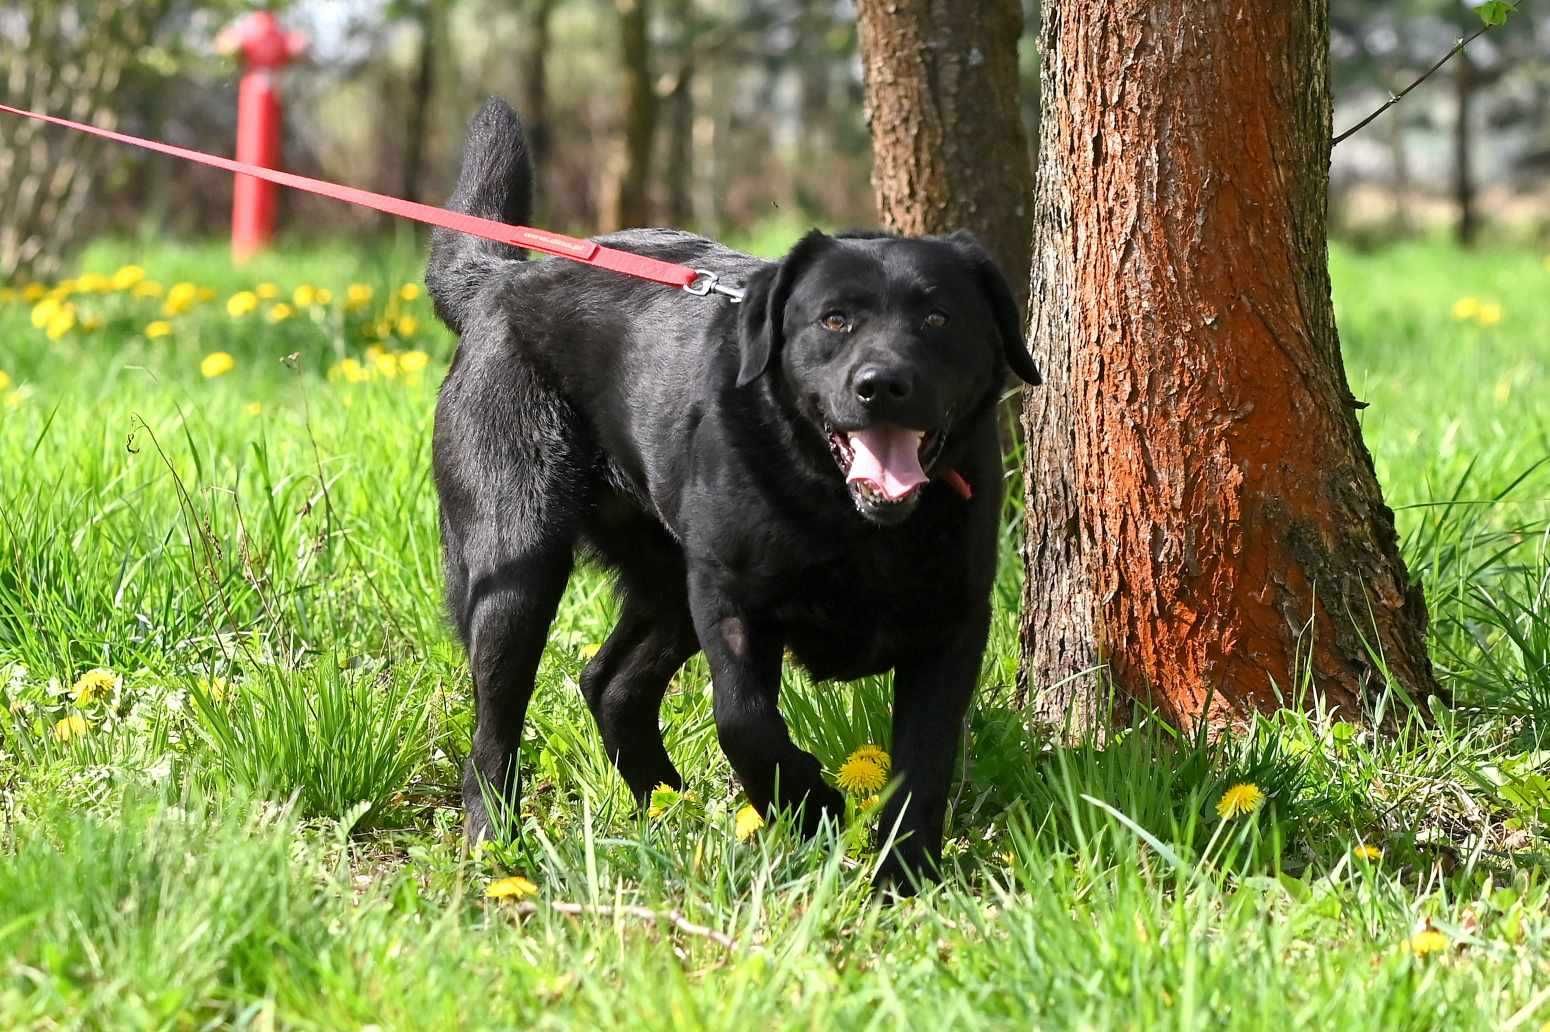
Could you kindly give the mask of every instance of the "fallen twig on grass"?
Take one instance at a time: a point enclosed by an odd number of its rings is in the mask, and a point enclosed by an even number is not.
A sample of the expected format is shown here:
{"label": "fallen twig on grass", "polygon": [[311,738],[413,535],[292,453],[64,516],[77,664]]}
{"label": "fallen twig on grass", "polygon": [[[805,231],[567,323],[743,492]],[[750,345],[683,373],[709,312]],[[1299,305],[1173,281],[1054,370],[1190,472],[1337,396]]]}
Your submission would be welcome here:
{"label": "fallen twig on grass", "polygon": [[736,948],[736,941],[724,933],[688,920],[678,910],[660,911],[637,905],[586,904],[570,902],[551,902],[542,904],[531,901],[524,901],[516,904],[516,913],[526,916],[536,915],[545,909],[573,916],[623,916],[656,923],[669,923],[683,933],[710,940],[727,949]]}

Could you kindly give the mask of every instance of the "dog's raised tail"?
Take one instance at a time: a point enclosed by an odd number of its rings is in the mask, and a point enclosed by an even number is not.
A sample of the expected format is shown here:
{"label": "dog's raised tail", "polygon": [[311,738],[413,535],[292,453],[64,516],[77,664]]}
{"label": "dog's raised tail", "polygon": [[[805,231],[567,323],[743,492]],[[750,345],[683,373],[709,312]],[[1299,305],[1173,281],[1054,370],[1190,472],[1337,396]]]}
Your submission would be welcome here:
{"label": "dog's raised tail", "polygon": [[[500,98],[489,98],[468,126],[462,164],[455,190],[447,206],[452,210],[512,224],[524,224],[531,215],[534,172],[520,119],[512,108]],[[523,250],[442,228],[434,229],[425,282],[438,315],[455,332],[461,332],[464,314],[490,274],[503,262],[523,259]]]}

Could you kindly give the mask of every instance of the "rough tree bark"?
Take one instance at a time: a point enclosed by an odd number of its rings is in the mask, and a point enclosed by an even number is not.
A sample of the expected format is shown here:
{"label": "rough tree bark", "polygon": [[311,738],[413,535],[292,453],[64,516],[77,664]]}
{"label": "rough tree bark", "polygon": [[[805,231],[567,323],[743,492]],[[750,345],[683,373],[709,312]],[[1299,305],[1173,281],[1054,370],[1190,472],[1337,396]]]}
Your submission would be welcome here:
{"label": "rough tree bark", "polygon": [[622,145],[613,172],[608,201],[604,207],[604,221],[613,229],[644,226],[650,223],[650,176],[658,107],[653,76],[649,36],[650,15],[648,0],[615,0],[620,36],[620,58],[625,80],[625,106]]}
{"label": "rough tree bark", "polygon": [[1386,671],[1413,693],[1436,691],[1425,645],[1426,609],[1398,553],[1393,516],[1382,500],[1343,369],[1327,272],[1326,213],[1331,132],[1327,0],[1202,4],[1177,0],[1045,0],[1042,38],[1044,115],[1035,216],[1032,346],[1048,385],[1024,393],[1028,465],[1022,691],[1034,690],[1038,713],[1054,721],[1099,722],[1101,667],[1122,695],[1145,701],[1178,725],[1227,724],[1292,701],[1304,670],[1324,703],[1356,719]]}
{"label": "rough tree bark", "polygon": [[1017,46],[1023,22],[1020,0],[857,0],[858,25],[864,75],[866,116],[873,140],[873,185],[883,223],[893,230],[909,234],[940,233],[962,228],[972,231],[999,261],[1022,306],[1027,304],[1032,174],[1019,105]]}

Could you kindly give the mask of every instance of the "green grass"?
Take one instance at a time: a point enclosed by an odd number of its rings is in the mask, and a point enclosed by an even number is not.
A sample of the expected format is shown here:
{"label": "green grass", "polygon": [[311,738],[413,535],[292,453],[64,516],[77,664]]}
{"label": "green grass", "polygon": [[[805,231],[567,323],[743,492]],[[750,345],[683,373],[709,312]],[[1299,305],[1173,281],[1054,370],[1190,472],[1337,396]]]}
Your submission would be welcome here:
{"label": "green grass", "polygon": [[[1543,1028],[1550,1019],[1550,464],[1550,265],[1529,251],[1465,255],[1431,244],[1334,257],[1337,303],[1348,367],[1379,473],[1432,608],[1432,654],[1455,700],[1385,738],[1330,719],[1284,714],[1229,742],[1185,738],[1145,719],[1102,742],[1057,749],[1008,702],[1015,663],[1016,562],[1005,562],[991,653],[950,818],[947,882],[916,901],[880,908],[869,894],[868,806],[828,838],[804,843],[779,824],[740,842],[733,825],[742,800],[714,739],[704,662],[689,663],[666,701],[664,723],[688,791],[654,818],[636,813],[608,763],[575,685],[589,647],[605,637],[614,609],[603,577],[578,575],[555,623],[527,731],[520,835],[471,853],[462,841],[457,787],[472,720],[463,660],[444,623],[428,450],[434,393],[452,349],[423,297],[398,296],[418,276],[413,246],[283,252],[236,272],[218,247],[98,246],[83,267],[106,276],[132,260],[165,285],[184,279],[215,292],[149,340],[164,301],[112,292],[75,297],[77,324],[52,342],[23,301],[0,298],[0,613],[0,1013],[7,1028],[878,1027]],[[792,672],[782,701],[796,736],[832,770],[860,743],[886,741],[888,685],[814,686]],[[538,885],[537,910],[483,897],[491,880],[518,873]],[[303,284],[332,290],[333,301],[271,323],[268,313]],[[1218,818],[1223,791],[1247,782],[1267,795],[1252,815]],[[234,319],[227,298],[268,281],[281,295]],[[110,670],[105,697],[79,701],[70,690],[85,671]],[[1453,317],[1461,296],[1501,305],[1500,320]],[[231,355],[232,371],[206,379],[200,363],[215,351]],[[347,312],[349,284],[371,285],[372,299]],[[790,233],[779,228],[751,245],[773,253]]]}

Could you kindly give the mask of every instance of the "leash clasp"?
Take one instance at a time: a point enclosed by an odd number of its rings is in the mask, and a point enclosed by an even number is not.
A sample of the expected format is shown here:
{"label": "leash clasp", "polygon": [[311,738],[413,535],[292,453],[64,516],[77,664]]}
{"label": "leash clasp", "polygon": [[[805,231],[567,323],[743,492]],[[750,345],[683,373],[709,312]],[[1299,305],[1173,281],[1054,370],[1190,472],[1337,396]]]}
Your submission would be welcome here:
{"label": "leash clasp", "polygon": [[693,295],[703,297],[713,293],[727,297],[734,305],[744,300],[747,292],[743,287],[722,283],[717,273],[701,269],[694,269],[695,277],[691,282],[683,286],[683,290]]}

